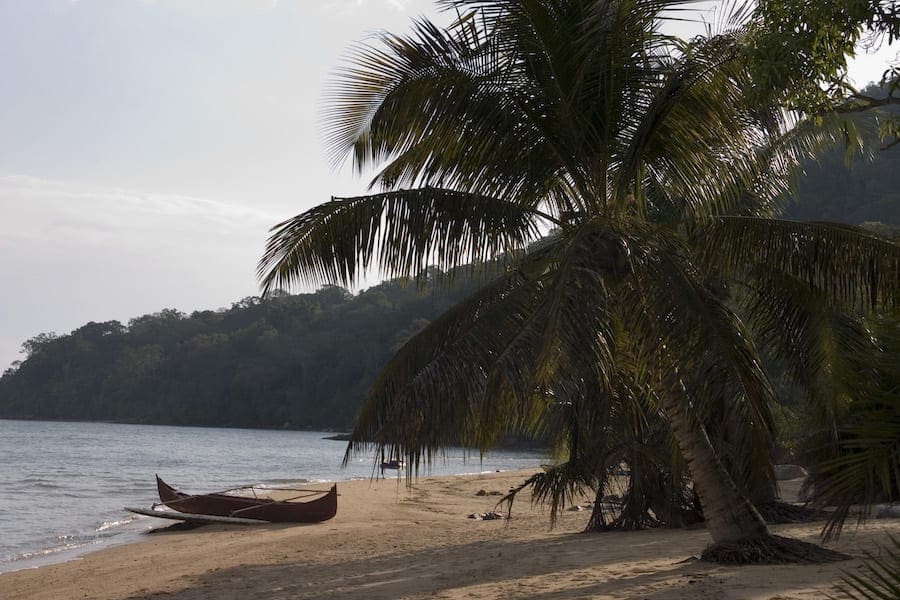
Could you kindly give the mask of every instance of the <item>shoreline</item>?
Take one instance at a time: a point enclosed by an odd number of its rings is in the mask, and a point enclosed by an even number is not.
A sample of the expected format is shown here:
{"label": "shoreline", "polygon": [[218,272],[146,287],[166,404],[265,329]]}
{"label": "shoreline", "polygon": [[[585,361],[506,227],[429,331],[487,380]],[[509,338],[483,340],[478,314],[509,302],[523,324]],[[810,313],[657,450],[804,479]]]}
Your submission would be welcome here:
{"label": "shoreline", "polygon": [[[705,530],[652,530],[581,535],[590,511],[563,511],[554,530],[549,529],[549,512],[523,498],[514,505],[511,520],[479,521],[467,518],[468,513],[492,511],[498,497],[478,493],[505,492],[534,470],[471,475],[422,477],[408,487],[399,479],[338,482],[339,506],[336,518],[316,525],[209,526],[193,530],[142,535],[137,541],[91,551],[73,560],[0,574],[0,588],[5,599],[36,600],[66,598],[110,599],[165,597],[193,600],[212,598],[448,598],[632,598],[816,598],[825,596],[844,572],[855,572],[859,560],[828,564],[751,567],[726,567],[692,561],[709,541]],[[851,524],[834,547],[855,557],[887,541],[887,534],[900,535],[900,519],[875,520],[857,531]],[[772,527],[775,533],[817,542],[821,523]]]}

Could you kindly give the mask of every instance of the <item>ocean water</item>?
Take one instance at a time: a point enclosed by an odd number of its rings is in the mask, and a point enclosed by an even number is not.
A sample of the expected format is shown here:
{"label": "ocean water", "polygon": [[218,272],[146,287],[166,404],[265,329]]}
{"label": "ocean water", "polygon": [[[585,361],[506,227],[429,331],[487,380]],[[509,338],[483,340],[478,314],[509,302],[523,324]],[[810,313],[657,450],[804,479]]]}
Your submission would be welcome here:
{"label": "ocean water", "polygon": [[[347,443],[324,439],[328,432],[286,431],[0,420],[0,573],[71,559],[107,545],[132,541],[162,521],[147,517],[138,517],[122,509],[125,505],[148,507],[157,500],[154,473],[186,492],[208,492],[255,484],[285,487],[295,483],[371,478],[373,471],[373,457],[358,457],[345,468],[340,467]],[[452,449],[428,471],[438,475],[532,468],[546,458],[542,453],[531,451],[498,451],[480,459]]]}

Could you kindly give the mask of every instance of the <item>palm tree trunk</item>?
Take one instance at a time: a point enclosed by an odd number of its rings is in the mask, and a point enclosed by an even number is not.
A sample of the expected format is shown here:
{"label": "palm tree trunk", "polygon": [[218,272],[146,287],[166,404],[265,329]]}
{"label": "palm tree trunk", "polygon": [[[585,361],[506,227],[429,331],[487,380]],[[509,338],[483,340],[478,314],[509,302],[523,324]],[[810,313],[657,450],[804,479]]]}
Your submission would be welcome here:
{"label": "palm tree trunk", "polygon": [[675,437],[686,462],[702,506],[708,530],[715,544],[764,538],[770,536],[766,523],[747,498],[740,493],[727,471],[721,463],[704,429],[688,412],[688,407],[681,404],[674,397],[666,396],[663,402],[663,407]]}
{"label": "palm tree trunk", "polygon": [[685,460],[703,509],[706,525],[714,543],[703,551],[701,558],[708,561],[738,564],[773,564],[807,562],[817,563],[849,559],[847,555],[802,541],[771,535],[765,522],[753,505],[738,489],[722,464],[704,429],[693,417],[688,406],[669,396],[664,396],[663,409]]}

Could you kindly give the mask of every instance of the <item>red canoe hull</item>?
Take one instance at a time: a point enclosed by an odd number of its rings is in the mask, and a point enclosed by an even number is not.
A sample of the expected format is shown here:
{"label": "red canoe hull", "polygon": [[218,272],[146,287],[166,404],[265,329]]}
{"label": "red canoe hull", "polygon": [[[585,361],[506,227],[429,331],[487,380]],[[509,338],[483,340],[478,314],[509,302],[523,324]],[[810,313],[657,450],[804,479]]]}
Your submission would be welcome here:
{"label": "red canoe hull", "polygon": [[336,485],[319,497],[312,500],[275,501],[270,499],[241,497],[224,494],[213,494],[191,495],[180,492],[156,476],[160,501],[170,508],[183,513],[245,518],[273,522],[312,523],[325,521],[334,517],[337,510],[337,494]]}

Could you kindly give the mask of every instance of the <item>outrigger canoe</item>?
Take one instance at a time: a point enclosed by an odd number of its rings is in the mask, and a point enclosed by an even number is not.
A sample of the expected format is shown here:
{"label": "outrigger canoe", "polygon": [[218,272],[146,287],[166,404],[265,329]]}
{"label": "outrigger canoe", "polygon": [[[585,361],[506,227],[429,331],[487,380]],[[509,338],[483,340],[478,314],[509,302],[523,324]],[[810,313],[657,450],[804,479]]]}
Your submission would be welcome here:
{"label": "outrigger canoe", "polygon": [[173,510],[188,514],[215,516],[273,522],[314,523],[329,520],[335,516],[337,509],[337,490],[335,484],[328,490],[289,490],[298,494],[282,500],[276,500],[266,496],[256,496],[255,488],[238,488],[252,491],[254,496],[244,496],[221,493],[191,495],[180,491],[166,483],[157,475],[157,486],[161,502]]}

